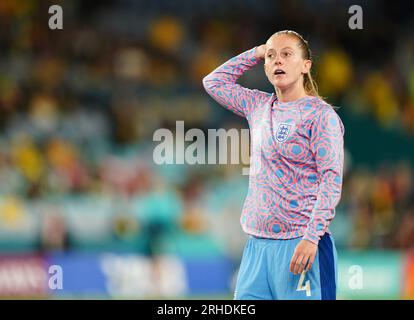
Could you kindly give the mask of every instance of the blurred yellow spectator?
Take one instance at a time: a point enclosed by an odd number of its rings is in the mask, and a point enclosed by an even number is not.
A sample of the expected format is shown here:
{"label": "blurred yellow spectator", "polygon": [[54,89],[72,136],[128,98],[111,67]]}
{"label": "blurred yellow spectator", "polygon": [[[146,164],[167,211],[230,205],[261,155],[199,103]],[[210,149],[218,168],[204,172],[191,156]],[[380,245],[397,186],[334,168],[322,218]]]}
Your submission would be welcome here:
{"label": "blurred yellow spectator", "polygon": [[348,55],[343,50],[336,48],[334,48],[327,51],[321,56],[317,70],[318,70],[317,75],[319,87],[323,95],[332,97],[345,92],[348,88],[353,77],[353,72],[352,63]]}
{"label": "blurred yellow spectator", "polygon": [[58,102],[55,98],[48,94],[39,93],[33,97],[29,107],[29,112],[31,120],[35,123],[38,128],[46,131],[54,129],[57,125],[58,115]]}
{"label": "blurred yellow spectator", "polygon": [[12,143],[12,160],[14,164],[26,179],[33,183],[38,182],[41,178],[44,171],[44,160],[41,151],[37,147],[29,136],[25,135],[19,135]]}
{"label": "blurred yellow spectator", "polygon": [[184,35],[184,28],[179,20],[172,16],[164,16],[158,18],[150,25],[149,34],[150,43],[155,47],[162,50],[169,52],[174,52],[181,47]]}
{"label": "blurred yellow spectator", "polygon": [[183,230],[184,231],[188,233],[195,234],[199,234],[204,233],[208,230],[207,221],[206,217],[203,212],[204,211],[199,208],[193,207],[187,207],[181,219],[181,226]]}
{"label": "blurred yellow spectator", "polygon": [[64,141],[57,139],[52,139],[48,144],[46,148],[46,152],[47,158],[49,162],[55,169],[64,171],[69,170],[75,165],[77,158],[77,150],[75,146],[70,142]]}
{"label": "blurred yellow spectator", "polygon": [[373,112],[376,117],[381,124],[388,127],[398,121],[399,113],[398,109],[397,98],[393,92],[390,84],[382,73],[378,71],[371,74],[366,78],[363,88],[364,93],[370,105],[372,106]]}
{"label": "blurred yellow spectator", "polygon": [[8,196],[0,200],[0,223],[8,229],[13,229],[17,228],[24,222],[25,216],[25,211],[23,203],[20,199],[14,196]]}

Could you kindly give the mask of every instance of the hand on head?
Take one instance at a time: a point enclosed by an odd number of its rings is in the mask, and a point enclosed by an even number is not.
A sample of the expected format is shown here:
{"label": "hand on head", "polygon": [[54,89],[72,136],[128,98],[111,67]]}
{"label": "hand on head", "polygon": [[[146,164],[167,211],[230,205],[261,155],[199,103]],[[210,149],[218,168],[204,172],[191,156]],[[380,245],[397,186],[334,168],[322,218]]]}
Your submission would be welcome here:
{"label": "hand on head", "polygon": [[261,45],[256,47],[255,53],[255,57],[258,59],[264,60],[265,59],[266,45],[267,44],[263,44]]}

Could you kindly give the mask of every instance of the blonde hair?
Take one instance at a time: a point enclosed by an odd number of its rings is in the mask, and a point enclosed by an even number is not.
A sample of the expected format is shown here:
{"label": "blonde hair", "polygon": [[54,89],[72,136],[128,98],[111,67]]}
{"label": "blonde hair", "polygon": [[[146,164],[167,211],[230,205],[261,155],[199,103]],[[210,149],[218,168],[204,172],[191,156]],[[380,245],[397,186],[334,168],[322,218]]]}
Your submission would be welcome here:
{"label": "blonde hair", "polygon": [[[279,31],[273,34],[272,37],[284,34],[296,37],[299,41],[299,46],[302,50],[302,56],[304,59],[312,61],[312,54],[307,41],[298,33],[294,31],[290,30],[282,30],[284,31]],[[322,98],[319,94],[317,85],[312,76],[310,70],[308,73],[304,74],[304,78],[303,83],[304,89],[307,95],[315,96],[322,99]]]}

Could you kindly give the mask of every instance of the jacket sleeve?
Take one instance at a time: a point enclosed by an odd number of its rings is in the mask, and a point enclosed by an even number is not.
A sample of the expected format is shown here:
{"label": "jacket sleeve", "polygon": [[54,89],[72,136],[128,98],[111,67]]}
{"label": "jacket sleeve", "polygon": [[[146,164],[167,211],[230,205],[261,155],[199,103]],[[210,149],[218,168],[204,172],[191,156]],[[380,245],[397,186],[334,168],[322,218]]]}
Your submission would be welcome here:
{"label": "jacket sleeve", "polygon": [[345,130],[341,120],[333,108],[329,106],[330,107],[324,108],[312,125],[311,134],[311,142],[310,146],[312,151],[315,156],[318,175],[318,184],[319,184],[316,203],[313,209],[312,214],[303,238],[318,244],[319,240],[325,233],[329,224],[335,216],[335,209],[341,198],[343,172],[344,152],[344,140],[343,138]]}
{"label": "jacket sleeve", "polygon": [[247,117],[254,106],[263,98],[268,97],[269,94],[255,89],[254,90],[243,87],[235,82],[247,71],[251,69],[262,60],[255,58],[255,47],[229,60],[213,71],[203,79],[203,85],[208,94],[215,100],[224,107],[242,117]]}

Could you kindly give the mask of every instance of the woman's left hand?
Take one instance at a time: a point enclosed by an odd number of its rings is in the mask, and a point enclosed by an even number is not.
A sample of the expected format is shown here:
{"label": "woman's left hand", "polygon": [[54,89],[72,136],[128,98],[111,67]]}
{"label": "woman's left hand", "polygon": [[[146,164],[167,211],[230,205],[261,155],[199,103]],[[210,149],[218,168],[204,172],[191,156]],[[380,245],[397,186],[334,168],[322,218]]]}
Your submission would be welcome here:
{"label": "woman's left hand", "polygon": [[302,239],[298,244],[295,249],[293,256],[290,263],[290,271],[294,274],[301,274],[304,270],[309,271],[312,266],[317,253],[318,245],[308,240]]}

